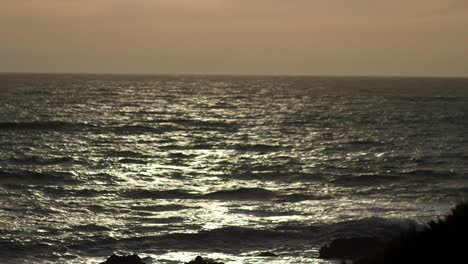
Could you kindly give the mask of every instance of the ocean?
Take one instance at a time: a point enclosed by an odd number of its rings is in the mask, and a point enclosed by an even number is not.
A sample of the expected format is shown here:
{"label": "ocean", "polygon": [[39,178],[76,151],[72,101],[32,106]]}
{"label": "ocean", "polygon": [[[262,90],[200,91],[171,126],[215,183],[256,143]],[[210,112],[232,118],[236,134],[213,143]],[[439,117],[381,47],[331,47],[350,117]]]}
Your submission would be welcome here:
{"label": "ocean", "polygon": [[[406,228],[417,227],[430,220],[442,216],[468,195],[468,79],[454,78],[300,77],[240,76],[177,76],[0,74],[0,263],[100,263],[113,253],[137,253],[148,263],[184,263],[200,255],[230,263],[331,263],[318,258],[318,248],[334,238],[356,236],[391,236]],[[258,257],[259,252],[274,252],[278,257]]]}

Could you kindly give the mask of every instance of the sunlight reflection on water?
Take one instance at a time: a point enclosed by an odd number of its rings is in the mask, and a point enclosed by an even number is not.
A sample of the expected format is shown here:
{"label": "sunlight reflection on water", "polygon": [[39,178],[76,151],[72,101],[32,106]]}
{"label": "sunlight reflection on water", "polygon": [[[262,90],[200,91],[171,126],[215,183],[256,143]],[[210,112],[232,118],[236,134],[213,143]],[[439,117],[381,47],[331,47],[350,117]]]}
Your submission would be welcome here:
{"label": "sunlight reflection on water", "polygon": [[0,211],[1,239],[18,243],[18,248],[39,248],[42,263],[57,261],[48,251],[60,256],[72,255],[81,261],[97,255],[101,258],[115,251],[132,251],[162,259],[187,261],[194,258],[198,249],[218,246],[218,240],[228,244],[223,254],[205,253],[230,263],[263,263],[253,252],[272,250],[285,256],[269,263],[322,263],[315,259],[317,247],[336,235],[351,233],[348,221],[360,227],[378,226],[387,219],[413,218],[422,222],[444,213],[456,200],[467,195],[466,167],[468,127],[464,113],[468,113],[468,97],[465,80],[438,81],[434,80],[303,77],[280,78],[260,77],[121,77],[77,76],[63,79],[59,76],[34,76],[29,79],[3,80],[1,84],[15,88],[0,91]]}

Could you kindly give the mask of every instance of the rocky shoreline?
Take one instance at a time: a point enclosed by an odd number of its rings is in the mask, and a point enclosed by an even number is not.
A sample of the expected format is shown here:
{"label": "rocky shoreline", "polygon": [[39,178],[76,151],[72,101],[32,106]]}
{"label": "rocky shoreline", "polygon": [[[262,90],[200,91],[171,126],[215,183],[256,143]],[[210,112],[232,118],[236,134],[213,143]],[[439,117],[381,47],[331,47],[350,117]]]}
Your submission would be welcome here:
{"label": "rocky shoreline", "polygon": [[[457,205],[452,211],[452,213],[444,218],[429,222],[422,230],[411,229],[402,233],[396,238],[386,240],[378,237],[356,237],[338,238],[321,247],[319,251],[319,258],[324,259],[341,261],[344,263],[351,262],[357,264],[376,264],[413,263],[435,264],[457,262],[466,258],[465,252],[468,248],[468,202],[464,202]],[[124,256],[112,255],[105,261],[100,264],[147,264],[137,255],[128,255]],[[194,259],[184,264],[224,264],[220,262],[214,260],[198,256]],[[276,257],[277,255],[271,252],[262,252],[257,256],[264,257]]]}
{"label": "rocky shoreline", "polygon": [[468,202],[464,202],[457,205],[452,211],[452,213],[444,218],[429,222],[423,229],[419,231],[414,228],[402,233],[394,239],[384,240],[374,237],[369,237],[341,238],[333,240],[330,244],[323,246],[320,250],[320,258],[325,259],[335,259],[344,261],[349,260],[356,264],[382,264],[409,263],[413,264],[418,263],[430,264],[453,263],[465,263],[467,258],[465,253],[468,249]]}

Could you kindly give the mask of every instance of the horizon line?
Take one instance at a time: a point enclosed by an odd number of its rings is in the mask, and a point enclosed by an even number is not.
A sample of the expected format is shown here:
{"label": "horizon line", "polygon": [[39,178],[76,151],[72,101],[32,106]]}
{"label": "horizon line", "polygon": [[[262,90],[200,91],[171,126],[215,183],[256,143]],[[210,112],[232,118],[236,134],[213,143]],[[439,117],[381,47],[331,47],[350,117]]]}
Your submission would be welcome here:
{"label": "horizon line", "polygon": [[135,73],[127,72],[129,73],[119,72],[25,72],[16,72],[14,71],[10,72],[6,71],[4,72],[0,71],[0,75],[72,75],[80,75],[109,76],[199,76],[228,77],[318,77],[341,78],[413,78],[418,78],[461,79],[468,79],[468,75],[463,76],[461,75],[412,75],[386,74],[371,74],[367,75],[355,74],[277,74],[267,73],[263,74],[257,73],[252,74],[238,73]]}

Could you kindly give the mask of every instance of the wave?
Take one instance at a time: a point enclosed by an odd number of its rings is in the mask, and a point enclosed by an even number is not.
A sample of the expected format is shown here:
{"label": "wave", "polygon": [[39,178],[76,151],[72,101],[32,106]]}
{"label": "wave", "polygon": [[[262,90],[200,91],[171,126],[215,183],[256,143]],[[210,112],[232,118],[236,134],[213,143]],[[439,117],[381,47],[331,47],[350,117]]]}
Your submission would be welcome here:
{"label": "wave", "polygon": [[187,206],[179,204],[169,204],[165,205],[146,205],[132,206],[131,209],[133,210],[137,210],[151,212],[158,212],[177,211],[187,209],[192,209],[197,208],[199,207],[195,207]]}
{"label": "wave", "polygon": [[273,191],[268,190],[261,188],[238,188],[240,189],[225,190],[217,191],[205,194],[200,194],[190,193],[184,190],[166,190],[162,191],[154,190],[133,190],[124,192],[122,195],[128,198],[139,199],[196,199],[219,200],[266,200],[275,198],[278,195]]}
{"label": "wave", "polygon": [[[225,227],[217,229],[202,231],[195,233],[173,233],[164,235],[136,237],[117,239],[110,237],[97,236],[80,239],[70,244],[69,248],[82,251],[86,251],[94,247],[100,247],[106,255],[114,250],[140,251],[144,248],[146,253],[151,253],[151,251],[173,250],[200,250],[213,252],[238,253],[245,251],[246,249],[251,250],[271,247],[282,244],[285,245],[291,244],[300,245],[305,245],[309,238],[302,233],[267,230],[239,227]],[[149,226],[142,230],[153,229]],[[134,227],[133,230],[139,230],[139,227]],[[159,231],[157,227],[155,231]]]}
{"label": "wave", "polygon": [[215,191],[204,195],[200,197],[204,199],[229,200],[274,200],[280,202],[296,202],[310,200],[319,200],[332,199],[332,196],[324,196],[309,194],[305,194],[293,193],[285,194],[278,192],[269,190],[262,188],[238,188],[238,189]]}
{"label": "wave", "polygon": [[119,159],[118,162],[124,164],[146,164],[149,162],[142,160],[138,159],[122,158],[124,159]]}
{"label": "wave", "polygon": [[359,175],[361,176],[353,175],[343,175],[331,176],[328,180],[328,182],[339,185],[346,186],[367,186],[378,185],[384,183],[400,182],[404,177],[400,175],[395,175],[375,174],[370,175]]}
{"label": "wave", "polygon": [[276,195],[275,192],[260,188],[242,188],[238,189],[217,191],[205,194],[200,194],[190,193],[184,190],[165,190],[161,191],[155,190],[146,190],[144,189],[126,191],[121,195],[128,198],[137,199],[204,199],[211,200],[209,199],[218,200],[260,200],[271,199],[277,196]]}
{"label": "wave", "polygon": [[67,254],[68,248],[65,246],[59,244],[61,243],[53,243],[36,241],[30,242],[23,242],[11,240],[1,239],[0,240],[1,263],[5,264],[28,263],[56,263],[57,257],[58,255]]}
{"label": "wave", "polygon": [[76,123],[57,121],[33,121],[29,122],[0,122],[0,130],[61,130],[59,131],[68,130],[81,130],[85,129],[94,128],[95,126],[89,124],[81,123]]}
{"label": "wave", "polygon": [[106,155],[113,157],[118,157],[135,158],[146,158],[151,157],[142,153],[131,151],[110,151],[106,153],[108,154]]}
{"label": "wave", "polygon": [[10,163],[11,162],[19,164],[40,165],[54,165],[59,164],[70,163],[74,161],[75,160],[71,157],[60,157],[46,158],[38,156],[30,156],[26,157],[15,157],[10,159]]}
{"label": "wave", "polygon": [[194,143],[190,145],[180,145],[174,141],[174,144],[166,145],[161,147],[161,149],[168,150],[191,150],[212,149],[216,149],[233,150],[241,152],[257,152],[261,153],[276,152],[281,150],[287,148],[287,147],[277,145],[261,144],[225,144],[222,142],[200,142]]}
{"label": "wave", "polygon": [[197,143],[189,145],[180,145],[176,143],[177,144],[161,146],[160,149],[165,150],[170,150],[168,151],[175,150],[184,150],[182,151],[191,150],[201,150],[212,149],[216,148],[219,149],[219,147],[213,144],[209,144]]}
{"label": "wave", "polygon": [[155,190],[140,189],[136,190],[131,190],[125,191],[120,195],[127,198],[136,199],[185,199],[196,198],[199,196],[198,195],[190,193],[184,190],[160,190],[162,191]]}
{"label": "wave", "polygon": [[108,227],[96,224],[88,224],[84,225],[79,225],[73,226],[70,228],[74,231],[81,232],[97,232],[112,231],[112,229],[108,228]]}
{"label": "wave", "polygon": [[372,145],[381,144],[381,142],[370,140],[354,140],[350,141],[344,142],[345,144],[354,145]]}
{"label": "wave", "polygon": [[402,232],[412,229],[418,230],[422,229],[424,225],[416,221],[409,219],[389,218],[371,217],[361,219],[338,222],[313,226],[307,226],[300,222],[295,223],[291,222],[277,227],[276,230],[283,231],[292,231],[304,233],[313,233],[315,236],[315,241],[320,244],[328,242],[332,239],[340,237],[378,237],[384,239],[388,239],[398,235]]}
{"label": "wave", "polygon": [[456,172],[448,171],[439,171],[433,170],[419,169],[415,169],[417,170],[412,170],[400,172],[401,175],[409,176],[414,177],[424,177],[439,178],[452,177],[457,175],[457,173]]}
{"label": "wave", "polygon": [[41,190],[45,195],[57,197],[96,197],[114,193],[113,192],[113,191],[104,190],[88,189],[89,188],[83,189],[67,189],[60,186],[45,186],[41,188]]}
{"label": "wave", "polygon": [[220,129],[233,128],[237,128],[238,124],[237,123],[220,121],[206,120],[183,119],[160,119],[162,120],[158,120],[148,121],[151,123],[158,123],[163,124],[168,123],[182,126],[183,127],[189,127],[193,128],[193,127],[209,129]]}
{"label": "wave", "polygon": [[285,148],[283,146],[266,144],[241,144],[234,146],[234,148],[239,151],[252,152],[273,152],[278,151]]}
{"label": "wave", "polygon": [[10,171],[4,170],[0,170],[0,184],[19,185],[28,184],[39,185],[62,184],[77,184],[82,182],[76,179],[74,174],[69,172],[51,171],[45,172],[41,172],[20,170]]}
{"label": "wave", "polygon": [[453,171],[446,171],[423,169],[414,169],[416,170],[398,171],[390,171],[386,173],[381,174],[359,175],[335,175],[328,177],[328,182],[339,185],[348,186],[370,186],[375,185],[392,183],[413,182],[418,182],[422,181],[444,179],[457,177],[459,174]]}
{"label": "wave", "polygon": [[111,133],[120,134],[159,134],[164,133],[168,131],[174,130],[174,128],[167,126],[162,126],[156,127],[141,125],[140,124],[132,125],[111,126],[90,124],[84,123],[78,123],[58,121],[33,121],[29,122],[0,122],[0,130],[33,130],[56,131],[77,131],[90,130],[107,131]]}
{"label": "wave", "polygon": [[294,193],[296,194],[291,194],[281,195],[277,196],[277,200],[281,202],[296,202],[314,200],[326,200],[333,199],[333,197],[328,195],[322,195],[308,194],[304,194]]}
{"label": "wave", "polygon": [[[202,230],[196,233],[175,233],[153,236],[143,236],[118,239],[105,236],[96,236],[79,239],[69,247],[86,251],[96,245],[108,252],[114,249],[133,251],[140,251],[144,248],[147,253],[159,250],[200,250],[214,252],[238,253],[242,252],[279,247],[289,247],[298,250],[311,249],[327,243],[336,237],[355,237],[370,236],[388,239],[397,236],[403,231],[413,228],[418,228],[422,225],[410,220],[400,219],[371,218],[319,225],[304,225],[304,223],[290,223],[271,229],[262,229],[234,226],[228,226],[210,230]],[[138,226],[130,228],[134,230],[140,230]],[[143,225],[142,230],[148,231]],[[154,230],[159,231],[159,227]]]}
{"label": "wave", "polygon": [[268,190],[261,188],[238,188],[240,189],[227,190],[223,190],[210,193],[203,195],[202,198],[208,199],[231,200],[261,200],[272,199],[278,195],[273,191]]}
{"label": "wave", "polygon": [[187,191],[178,189],[170,190],[149,190],[143,189],[126,191],[120,194],[124,197],[134,199],[186,199],[209,200],[252,201],[274,200],[280,202],[294,202],[310,200],[317,200],[332,199],[332,196],[324,196],[309,194],[302,194],[288,193],[286,194],[269,190],[262,188],[237,188],[239,189],[224,190],[216,191],[204,194],[191,193]]}
{"label": "wave", "polygon": [[239,214],[248,216],[261,217],[268,217],[289,216],[300,216],[305,214],[305,213],[297,210],[289,209],[283,209],[279,210],[274,207],[270,205],[263,205],[261,206],[257,206],[254,208],[231,208],[230,207],[229,212],[233,214]]}
{"label": "wave", "polygon": [[187,154],[180,152],[172,152],[174,153],[170,153],[167,155],[171,158],[178,159],[187,159],[192,158],[197,156],[197,154]]}
{"label": "wave", "polygon": [[103,129],[108,129],[112,131],[113,133],[118,134],[160,134],[173,130],[171,127],[167,127],[163,126],[159,127],[153,127],[141,125],[125,125],[121,126],[117,126],[103,127]]}
{"label": "wave", "polygon": [[233,226],[229,226],[216,229],[187,234],[181,233],[175,233],[161,236],[157,238],[160,245],[170,245],[176,242],[184,247],[191,248],[205,247],[211,250],[216,250],[215,247],[227,247],[232,249],[242,247],[247,247],[264,246],[270,244],[277,244],[282,243],[286,244],[292,240],[300,240],[302,241],[314,239],[311,233],[287,231],[283,231],[264,229],[259,229]]}

